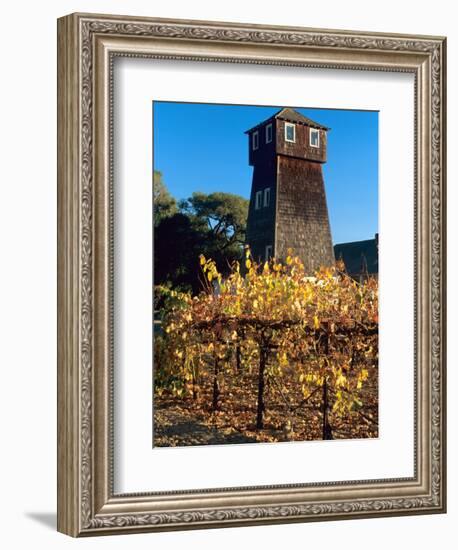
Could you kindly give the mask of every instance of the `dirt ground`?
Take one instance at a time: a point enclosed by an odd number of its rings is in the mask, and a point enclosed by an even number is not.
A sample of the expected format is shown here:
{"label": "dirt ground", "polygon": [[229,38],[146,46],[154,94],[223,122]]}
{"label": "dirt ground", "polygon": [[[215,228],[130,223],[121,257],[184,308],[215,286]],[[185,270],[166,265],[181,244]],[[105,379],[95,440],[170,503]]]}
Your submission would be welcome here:
{"label": "dirt ground", "polygon": [[[158,447],[292,441],[318,440],[323,438],[323,422],[321,392],[317,393],[305,403],[294,382],[282,381],[282,389],[269,383],[266,388],[265,401],[264,428],[256,431],[256,376],[248,373],[238,374],[232,373],[221,381],[221,393],[218,411],[211,411],[212,385],[202,386],[196,400],[189,396],[180,398],[164,395],[154,397],[153,445]],[[343,417],[338,417],[329,412],[329,421],[331,426],[333,439],[378,438],[378,373],[376,368],[371,368],[369,375],[369,379],[361,393],[362,408]]]}
{"label": "dirt ground", "polygon": [[256,439],[245,435],[230,426],[225,427],[210,423],[202,415],[202,418],[194,414],[192,419],[189,418],[189,413],[185,412],[182,407],[178,407],[172,402],[163,403],[161,408],[154,414],[154,438],[155,446],[174,446],[207,445],[247,443],[256,442]]}

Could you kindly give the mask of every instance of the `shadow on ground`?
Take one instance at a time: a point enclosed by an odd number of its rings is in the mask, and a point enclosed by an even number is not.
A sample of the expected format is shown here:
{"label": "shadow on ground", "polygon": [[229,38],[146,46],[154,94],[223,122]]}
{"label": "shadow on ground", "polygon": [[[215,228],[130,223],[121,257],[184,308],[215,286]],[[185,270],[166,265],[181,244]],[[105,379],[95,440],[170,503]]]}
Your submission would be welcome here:
{"label": "shadow on ground", "polygon": [[25,515],[25,516],[55,531],[57,527],[57,517],[55,513],[28,512]]}
{"label": "shadow on ground", "polygon": [[247,436],[230,428],[226,429],[216,428],[209,426],[194,420],[183,420],[183,417],[175,411],[169,410],[163,410],[156,416],[155,421],[154,446],[160,447],[167,446],[182,446],[205,445],[252,443],[257,442],[255,438]]}

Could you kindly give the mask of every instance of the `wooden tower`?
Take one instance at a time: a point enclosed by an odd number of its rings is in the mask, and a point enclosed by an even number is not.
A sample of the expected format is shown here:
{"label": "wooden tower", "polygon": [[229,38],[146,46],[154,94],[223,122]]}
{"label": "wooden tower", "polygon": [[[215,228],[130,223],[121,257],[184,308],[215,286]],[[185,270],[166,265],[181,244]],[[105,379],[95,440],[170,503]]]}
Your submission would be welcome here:
{"label": "wooden tower", "polygon": [[321,266],[330,266],[335,262],[330,229],[322,169],[322,164],[326,162],[327,128],[313,121],[291,108],[285,108],[263,122],[247,131],[249,138],[249,164],[254,167],[247,225],[246,243],[250,246],[254,260],[262,262],[273,256],[281,260],[285,259],[289,247],[303,262],[307,273],[312,274]]}

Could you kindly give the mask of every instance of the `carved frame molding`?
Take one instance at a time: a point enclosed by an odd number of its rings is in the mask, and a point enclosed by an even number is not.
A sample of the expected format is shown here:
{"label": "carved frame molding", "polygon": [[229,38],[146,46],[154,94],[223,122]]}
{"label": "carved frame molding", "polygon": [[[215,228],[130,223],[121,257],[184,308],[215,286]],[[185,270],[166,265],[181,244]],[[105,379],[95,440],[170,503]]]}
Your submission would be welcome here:
{"label": "carved frame molding", "polygon": [[[58,530],[73,536],[130,532],[337,519],[437,512],[445,512],[445,38],[423,37],[195,21],[186,21],[83,14],[73,14],[58,21],[58,144],[59,287],[58,294]],[[118,56],[278,65],[382,71],[406,71],[416,74],[416,146],[415,162],[416,344],[415,477],[407,479],[382,480],[157,493],[117,495],[113,494],[112,411],[113,350],[112,333],[113,228],[112,199],[112,82],[113,59]]]}

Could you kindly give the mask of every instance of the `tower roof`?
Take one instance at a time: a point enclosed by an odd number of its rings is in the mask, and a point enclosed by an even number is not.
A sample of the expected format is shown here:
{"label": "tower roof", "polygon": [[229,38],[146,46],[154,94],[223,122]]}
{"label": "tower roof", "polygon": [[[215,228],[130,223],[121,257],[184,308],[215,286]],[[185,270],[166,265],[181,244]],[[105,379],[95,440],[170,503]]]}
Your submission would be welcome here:
{"label": "tower roof", "polygon": [[330,130],[331,129],[316,122],[300,113],[294,109],[290,108],[283,108],[272,116],[248,130],[244,133],[249,133],[273,119],[280,119],[285,121],[290,122],[306,125],[315,128],[326,130]]}

